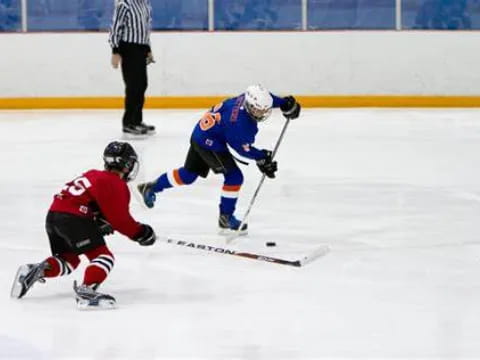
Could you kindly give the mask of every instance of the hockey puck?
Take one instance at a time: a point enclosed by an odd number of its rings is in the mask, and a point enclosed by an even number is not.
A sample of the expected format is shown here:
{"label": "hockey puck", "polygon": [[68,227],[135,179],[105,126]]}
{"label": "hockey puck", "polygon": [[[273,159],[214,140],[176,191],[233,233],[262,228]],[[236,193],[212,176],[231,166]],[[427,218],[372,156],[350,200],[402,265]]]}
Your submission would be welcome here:
{"label": "hockey puck", "polygon": [[266,242],[266,246],[268,247],[272,247],[276,246],[276,243],[274,242]]}

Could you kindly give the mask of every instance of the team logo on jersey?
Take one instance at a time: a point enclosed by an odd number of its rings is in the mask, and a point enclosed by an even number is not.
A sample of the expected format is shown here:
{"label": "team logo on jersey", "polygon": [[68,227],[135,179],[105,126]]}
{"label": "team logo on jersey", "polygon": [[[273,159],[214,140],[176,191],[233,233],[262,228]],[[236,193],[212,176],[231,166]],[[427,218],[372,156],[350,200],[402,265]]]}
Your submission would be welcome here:
{"label": "team logo on jersey", "polygon": [[87,206],[82,205],[79,207],[79,211],[84,214],[87,214],[89,209]]}
{"label": "team logo on jersey", "polygon": [[207,146],[212,146],[213,144],[213,140],[209,139],[207,139],[206,138],[205,143]]}

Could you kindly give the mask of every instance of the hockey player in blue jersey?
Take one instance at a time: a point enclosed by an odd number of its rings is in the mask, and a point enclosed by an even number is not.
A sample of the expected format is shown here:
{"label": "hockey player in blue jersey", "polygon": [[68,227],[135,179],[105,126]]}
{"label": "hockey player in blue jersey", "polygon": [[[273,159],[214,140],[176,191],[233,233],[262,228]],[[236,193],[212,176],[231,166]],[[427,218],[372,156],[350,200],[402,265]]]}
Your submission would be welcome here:
{"label": "hockey player in blue jersey", "polygon": [[[164,173],[155,181],[139,184],[138,189],[147,207],[152,208],[156,199],[156,193],[172,187],[192,184],[199,177],[207,177],[210,169],[217,174],[223,174],[224,180],[219,208],[220,212],[218,224],[222,232],[238,229],[241,223],[234,215],[239,192],[244,180],[242,172],[228,148],[227,144],[243,157],[254,160],[261,172],[270,178],[274,178],[277,170],[277,162],[272,160],[272,152],[268,150],[260,150],[253,145],[258,131],[258,123],[266,120],[270,115],[273,108],[280,108],[284,116],[292,120],[299,116],[301,107],[293,96],[279,97],[272,94],[260,85],[252,85],[247,88],[246,92],[236,97],[227,99],[209,110],[195,126],[190,141],[190,147],[183,167]],[[248,225],[243,223],[241,232],[245,233]]]}

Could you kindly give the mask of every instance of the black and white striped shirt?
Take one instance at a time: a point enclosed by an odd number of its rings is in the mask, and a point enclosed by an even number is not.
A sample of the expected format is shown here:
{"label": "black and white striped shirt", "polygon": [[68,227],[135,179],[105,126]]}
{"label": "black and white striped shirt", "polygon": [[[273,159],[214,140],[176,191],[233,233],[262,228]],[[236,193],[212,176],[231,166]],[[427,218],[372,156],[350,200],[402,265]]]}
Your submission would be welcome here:
{"label": "black and white striped shirt", "polygon": [[150,46],[151,16],[151,9],[150,0],[118,0],[114,13],[112,25],[110,32],[109,41],[111,47],[114,53],[118,53],[118,48],[121,41],[138,44],[142,44]]}

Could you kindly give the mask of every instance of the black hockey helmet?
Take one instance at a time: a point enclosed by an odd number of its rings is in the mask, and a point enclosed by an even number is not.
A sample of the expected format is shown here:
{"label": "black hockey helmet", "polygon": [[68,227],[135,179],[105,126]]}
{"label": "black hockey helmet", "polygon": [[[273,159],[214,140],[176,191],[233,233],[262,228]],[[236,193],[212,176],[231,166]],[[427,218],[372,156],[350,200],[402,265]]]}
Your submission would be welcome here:
{"label": "black hockey helmet", "polygon": [[129,143],[125,142],[113,141],[107,145],[105,149],[103,154],[104,166],[106,170],[115,170],[120,171],[123,175],[123,179],[127,181],[133,180],[137,175],[139,166],[137,154],[134,149]]}

